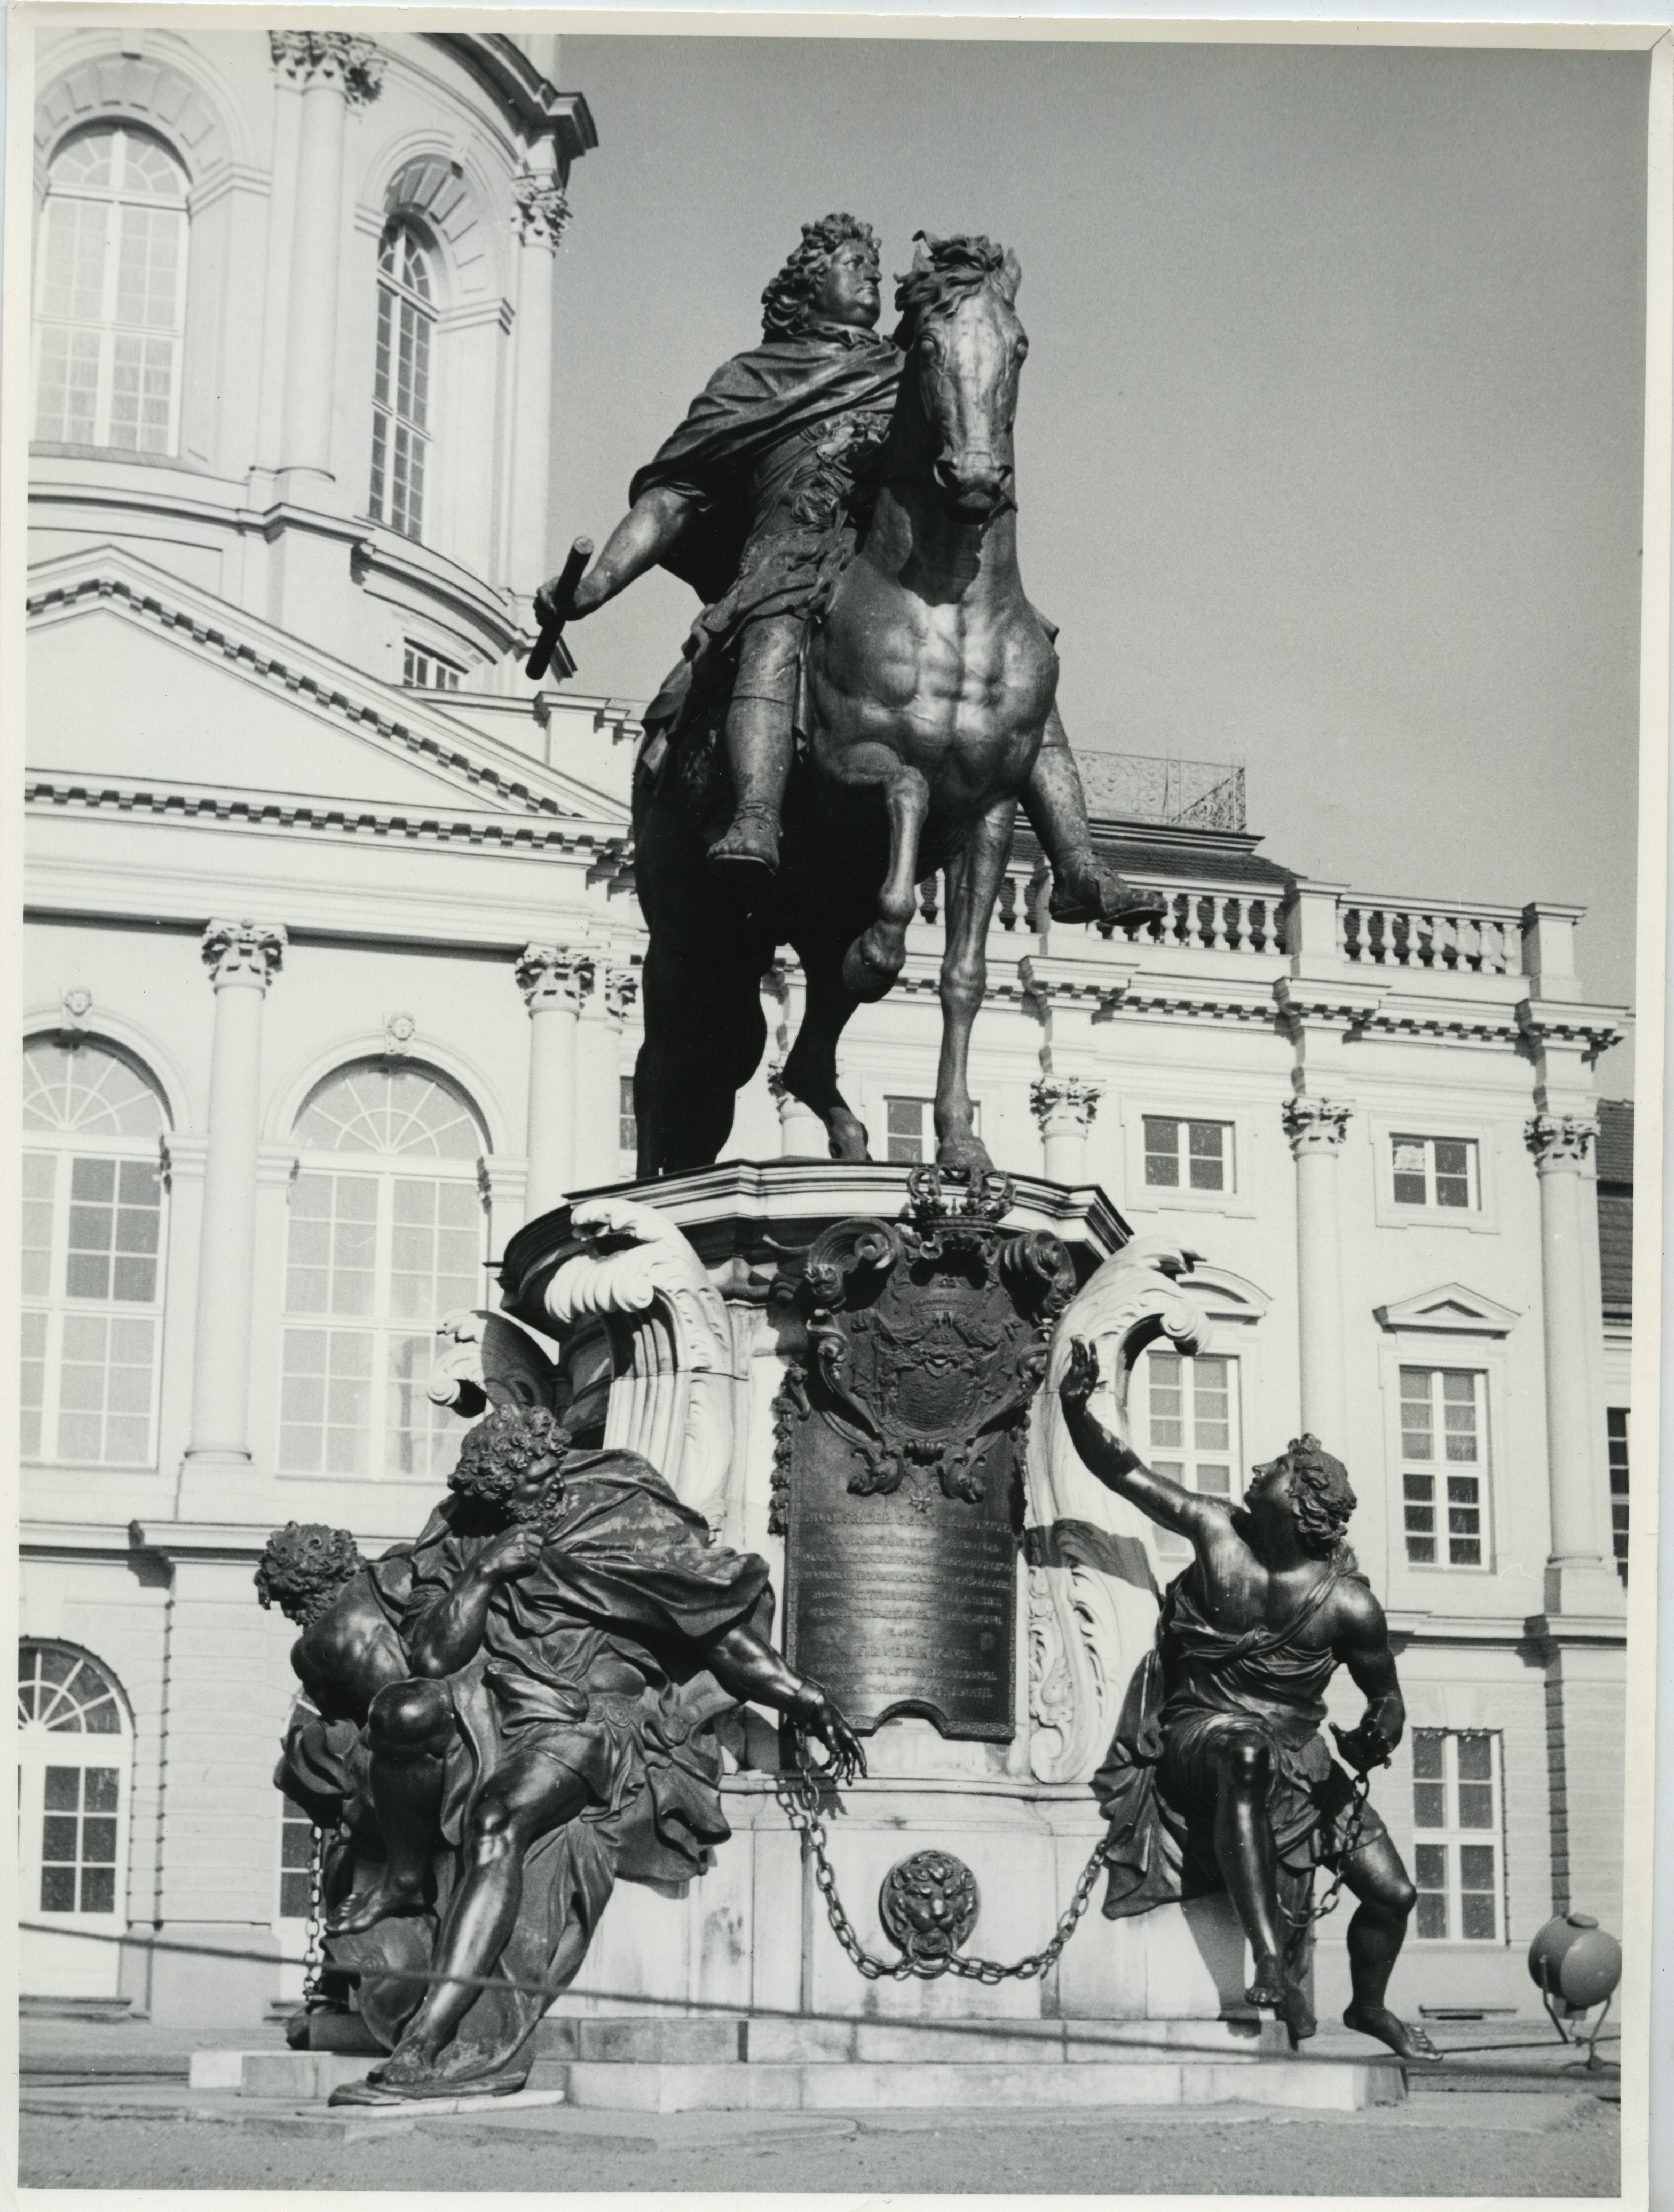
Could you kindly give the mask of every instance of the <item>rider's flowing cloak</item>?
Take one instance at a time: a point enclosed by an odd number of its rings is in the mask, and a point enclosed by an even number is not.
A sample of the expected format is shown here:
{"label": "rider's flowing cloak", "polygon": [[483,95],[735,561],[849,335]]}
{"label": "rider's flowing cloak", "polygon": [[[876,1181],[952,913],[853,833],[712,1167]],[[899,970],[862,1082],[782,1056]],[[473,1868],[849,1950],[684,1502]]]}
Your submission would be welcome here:
{"label": "rider's flowing cloak", "polygon": [[[1328,1571],[1282,1627],[1233,1633],[1208,1620],[1192,1589],[1195,1565],[1168,1587],[1153,1645],[1130,1684],[1109,1752],[1093,1784],[1107,1822],[1106,1917],[1140,1915],[1161,1904],[1210,1894],[1223,1887],[1213,1851],[1214,1750],[1232,1737],[1257,1735],[1269,1748],[1272,1775],[1268,1806],[1281,1868],[1292,1882],[1304,1881],[1316,1863],[1331,1858],[1345,1842],[1353,1800],[1353,1785],[1318,1733],[1325,1714],[1324,1692],[1337,1662],[1332,1651],[1304,1645],[1299,1637],[1341,1577],[1336,1567]],[[1355,1841],[1368,1844],[1383,1829],[1368,1805],[1360,1812]]]}
{"label": "rider's flowing cloak", "polygon": [[[443,1814],[446,1893],[458,1874],[457,1855],[482,1786],[505,1758],[531,1750],[570,1769],[587,1788],[584,1812],[531,1847],[517,1925],[489,1979],[437,2063],[437,2089],[492,2078],[515,2087],[533,2057],[519,2051],[557,1990],[574,1976],[617,1878],[676,1893],[713,1863],[715,1848],[731,1833],[719,1802],[721,1758],[713,1724],[735,1702],[702,1667],[702,1645],[738,1624],[767,1631],[773,1607],[767,1563],[713,1543],[707,1526],[637,1454],[614,1451],[571,1454],[563,1463],[565,1499],[538,1566],[494,1592],[479,1655],[450,1681],[459,1728],[471,1755],[464,1776],[450,1765]],[[415,1547],[408,1622],[449,1592],[488,1538],[463,1533],[466,1518],[452,1503],[440,1509]],[[428,1917],[382,1922],[361,1939],[390,1967],[428,1967],[437,1923]],[[391,2042],[424,1992],[415,1981],[364,1987],[361,2009]],[[545,1995],[504,1985],[543,1984]]]}
{"label": "rider's flowing cloak", "polygon": [[671,731],[723,690],[740,633],[749,622],[783,614],[805,615],[852,543],[846,509],[857,471],[884,442],[904,359],[893,339],[846,325],[817,325],[794,336],[772,339],[724,364],[693,403],[684,421],[631,483],[631,502],[652,488],[667,488],[694,501],[695,512],[661,564],[693,586],[704,602],[679,663],[644,717],[648,732]]}

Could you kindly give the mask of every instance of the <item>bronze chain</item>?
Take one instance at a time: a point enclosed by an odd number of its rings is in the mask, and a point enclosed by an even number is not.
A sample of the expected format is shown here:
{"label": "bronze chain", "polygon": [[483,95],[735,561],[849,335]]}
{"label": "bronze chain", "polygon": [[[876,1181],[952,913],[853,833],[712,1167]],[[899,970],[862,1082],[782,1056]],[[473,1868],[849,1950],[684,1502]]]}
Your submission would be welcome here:
{"label": "bronze chain", "polygon": [[992,1985],[1010,1978],[1029,1979],[1043,1974],[1055,1964],[1086,1911],[1105,1858],[1105,1838],[1100,1838],[1047,1946],[1010,1964],[954,1954],[925,1960],[905,1957],[890,1963],[866,1950],[848,1917],[839,1895],[835,1872],[828,1852],[826,1830],[821,1814],[821,1789],[799,1742],[799,1773],[793,1778],[781,1774],[774,1778],[775,1795],[813,1859],[816,1881],[823,1897],[832,1931],[858,1972],[868,1980],[937,1978],[946,1972]]}
{"label": "bronze chain", "polygon": [[311,2004],[318,1990],[324,1965],[323,1939],[323,1882],[324,1831],[317,1825],[312,1827],[309,1880],[309,1901],[304,1960],[302,1993],[305,2004]]}

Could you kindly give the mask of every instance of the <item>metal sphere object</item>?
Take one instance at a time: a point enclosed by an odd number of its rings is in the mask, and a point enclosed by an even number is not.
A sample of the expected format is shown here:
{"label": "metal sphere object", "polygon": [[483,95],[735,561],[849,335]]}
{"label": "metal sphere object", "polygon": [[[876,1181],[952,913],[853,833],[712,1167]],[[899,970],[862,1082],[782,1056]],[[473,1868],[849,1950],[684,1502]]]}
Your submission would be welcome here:
{"label": "metal sphere object", "polygon": [[1621,1947],[1589,1914],[1575,1913],[1550,1919],[1534,1936],[1528,1955],[1529,1972],[1537,1986],[1576,2011],[1583,2011],[1610,1996],[1619,1982],[1622,1964]]}

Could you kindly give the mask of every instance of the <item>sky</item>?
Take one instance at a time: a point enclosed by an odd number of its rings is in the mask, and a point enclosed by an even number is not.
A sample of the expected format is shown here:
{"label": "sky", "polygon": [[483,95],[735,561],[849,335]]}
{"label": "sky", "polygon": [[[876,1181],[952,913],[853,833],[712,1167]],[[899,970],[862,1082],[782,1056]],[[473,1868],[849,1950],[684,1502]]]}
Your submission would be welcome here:
{"label": "sky", "polygon": [[[567,36],[561,81],[586,95],[601,140],[571,176],[574,219],[561,258],[555,534],[604,537],[626,507],[626,486],[720,361],[758,340],[760,291],[814,216],[847,208],[882,233],[886,277],[907,267],[915,230],[985,232],[1018,252],[1030,349],[1016,419],[1020,556],[1028,594],[1060,627],[1060,704],[1076,746],[1244,764],[1251,825],[1283,864],[1366,893],[1520,904],[1536,897],[1585,905],[1578,963],[1590,999],[1632,1002],[1648,66],[1642,56],[1099,44]],[[573,633],[581,690],[644,700],[675,657],[695,605],[684,586],[652,575]],[[1620,1048],[1600,1068],[1607,1095],[1632,1090],[1631,1054]]]}

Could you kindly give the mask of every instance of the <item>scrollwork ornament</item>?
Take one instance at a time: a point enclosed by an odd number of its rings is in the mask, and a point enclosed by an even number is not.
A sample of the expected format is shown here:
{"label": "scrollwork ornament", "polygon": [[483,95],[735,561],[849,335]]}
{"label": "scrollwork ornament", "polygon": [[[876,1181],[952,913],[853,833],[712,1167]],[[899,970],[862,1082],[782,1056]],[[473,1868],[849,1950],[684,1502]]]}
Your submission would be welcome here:
{"label": "scrollwork ornament", "polygon": [[1596,1118],[1585,1115],[1556,1115],[1542,1112],[1531,1117],[1525,1126],[1525,1138],[1540,1173],[1583,1165],[1599,1128]]}
{"label": "scrollwork ornament", "polygon": [[1282,1110],[1282,1123],[1295,1155],[1299,1158],[1305,1153],[1336,1150],[1343,1144],[1354,1109],[1349,1103],[1304,1097],[1294,1097],[1285,1102]]}
{"label": "scrollwork ornament", "polygon": [[571,222],[573,212],[564,185],[555,173],[525,167],[513,178],[513,194],[519,235],[522,243],[556,251]]}
{"label": "scrollwork ornament", "polygon": [[350,106],[365,105],[378,97],[386,62],[370,39],[337,31],[320,30],[282,31],[270,31],[270,52],[275,66],[289,82],[303,88],[322,82],[339,86]]}
{"label": "scrollwork ornament", "polygon": [[201,954],[216,990],[231,984],[251,986],[264,990],[280,969],[288,939],[282,926],[261,925],[252,921],[230,921],[216,920],[207,926],[201,941]]}

